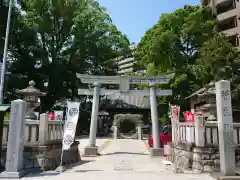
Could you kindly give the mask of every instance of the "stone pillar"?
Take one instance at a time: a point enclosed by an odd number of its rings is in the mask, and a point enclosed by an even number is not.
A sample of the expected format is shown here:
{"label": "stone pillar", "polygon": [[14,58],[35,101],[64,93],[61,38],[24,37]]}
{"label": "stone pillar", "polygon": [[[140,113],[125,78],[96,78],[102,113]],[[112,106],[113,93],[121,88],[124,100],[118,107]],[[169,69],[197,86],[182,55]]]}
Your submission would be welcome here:
{"label": "stone pillar", "polygon": [[[177,122],[178,124],[177,120],[173,117],[173,112],[171,112],[172,114],[171,120],[172,128],[172,143],[175,147],[175,143],[179,140],[178,139],[177,132],[178,134],[177,127]],[[171,111],[173,110],[171,109],[170,109]]]}
{"label": "stone pillar", "polygon": [[118,137],[118,127],[117,126],[113,126],[113,138],[115,141]]}
{"label": "stone pillar", "polygon": [[141,126],[137,126],[136,128],[137,132],[138,140],[142,140],[143,136],[142,138],[142,130]]}
{"label": "stone pillar", "polygon": [[216,93],[217,115],[218,127],[219,141],[220,161],[220,165],[221,173],[226,176],[231,176],[236,175],[235,168],[235,150],[234,145],[233,126],[232,109],[231,96],[230,83],[229,81],[221,80],[215,84],[216,88]]}
{"label": "stone pillar", "polygon": [[84,155],[87,156],[97,156],[98,154],[98,147],[96,145],[96,135],[98,120],[99,103],[100,89],[100,85],[97,81],[95,84],[94,82],[94,92],[93,96],[92,111],[91,117],[90,130],[89,140],[89,144],[84,150]]}
{"label": "stone pillar", "polygon": [[39,144],[41,145],[45,145],[47,141],[48,135],[48,115],[45,113],[40,115],[39,128],[39,135],[40,133],[39,140]]}
{"label": "stone pillar", "polygon": [[150,103],[151,113],[152,129],[153,143],[153,147],[150,152],[151,157],[158,156],[162,155],[162,150],[160,148],[160,139],[159,134],[160,134],[158,118],[158,107],[157,102],[156,89],[156,85],[155,83],[151,83],[149,84],[150,90]]}
{"label": "stone pillar", "polygon": [[25,172],[23,170],[23,160],[24,140],[25,120],[27,109],[27,104],[25,101],[21,100],[16,100],[11,102],[10,122],[9,125],[8,141],[7,146],[7,155],[6,160],[5,171],[0,174],[0,177],[3,178],[9,179],[14,178],[18,178],[18,179],[24,176]]}
{"label": "stone pillar", "polygon": [[195,145],[198,147],[204,147],[205,142],[204,137],[205,137],[204,135],[205,129],[204,124],[204,120],[202,116],[195,116]]}
{"label": "stone pillar", "polygon": [[[195,116],[195,144],[197,148],[199,147],[204,147],[205,143],[205,141],[204,136],[205,138],[204,132],[205,134],[204,120],[203,116]],[[192,164],[192,168],[194,172],[198,172],[202,170],[204,167],[203,168],[201,153],[198,153],[193,152],[193,157],[192,155],[193,160]],[[199,148],[198,152],[199,151],[201,152],[200,148]]]}

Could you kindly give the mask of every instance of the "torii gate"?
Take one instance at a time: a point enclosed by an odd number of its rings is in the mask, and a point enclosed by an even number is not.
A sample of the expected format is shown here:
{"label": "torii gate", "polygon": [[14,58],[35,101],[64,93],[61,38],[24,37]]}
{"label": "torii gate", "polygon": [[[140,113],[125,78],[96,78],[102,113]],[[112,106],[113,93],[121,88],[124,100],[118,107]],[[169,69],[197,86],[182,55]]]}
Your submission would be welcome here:
{"label": "torii gate", "polygon": [[[165,96],[172,95],[172,90],[168,90],[156,89],[156,84],[168,84],[171,78],[173,78],[174,74],[163,75],[150,77],[144,76],[100,76],[80,74],[77,73],[77,78],[81,79],[82,83],[94,84],[93,96],[92,111],[90,128],[89,143],[88,147],[85,148],[84,153],[86,156],[90,156],[97,155],[99,149],[95,146],[96,144],[96,135],[97,123],[99,104],[99,96],[106,94],[119,93],[126,95],[132,95],[136,94],[144,96],[150,96],[150,102],[152,125],[152,132],[154,144],[154,148],[151,149],[151,156],[159,156],[161,153],[160,147],[159,128],[157,102],[157,96]],[[145,84],[149,82],[150,89],[138,90],[130,90],[130,84]],[[116,90],[106,90],[100,88],[101,84],[120,84],[120,89]],[[91,93],[86,89],[79,89],[78,92],[79,95],[86,95],[86,93]]]}

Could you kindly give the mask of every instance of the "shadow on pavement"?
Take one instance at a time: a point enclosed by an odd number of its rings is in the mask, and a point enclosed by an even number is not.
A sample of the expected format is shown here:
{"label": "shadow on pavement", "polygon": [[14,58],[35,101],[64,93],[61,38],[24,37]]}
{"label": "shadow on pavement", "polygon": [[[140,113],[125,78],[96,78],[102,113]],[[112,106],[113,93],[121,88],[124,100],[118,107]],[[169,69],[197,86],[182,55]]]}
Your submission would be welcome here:
{"label": "shadow on pavement", "polygon": [[140,153],[126,152],[112,152],[114,153],[109,153],[103,154],[101,155],[107,156],[105,155],[110,155],[123,154],[136,155],[149,155],[146,153]]}
{"label": "shadow on pavement", "polygon": [[[58,172],[50,171],[46,171],[44,172],[39,172],[31,173],[26,175],[25,178],[40,177],[49,176],[47,177],[52,176],[56,176],[62,173]],[[77,166],[85,164],[94,161],[92,160],[81,160],[81,161],[65,166],[67,170],[67,171],[72,169]]]}
{"label": "shadow on pavement", "polygon": [[32,173],[28,174],[25,176],[23,177],[26,178],[40,177],[49,176],[56,176],[62,173],[56,172],[52,172],[48,171],[50,172],[45,171],[47,172],[37,173]]}
{"label": "shadow on pavement", "polygon": [[76,170],[73,172],[99,172],[104,170]]}
{"label": "shadow on pavement", "polygon": [[95,160],[82,160],[80,161],[66,166],[67,171],[68,170],[70,170],[80,165],[86,164],[94,161]]}

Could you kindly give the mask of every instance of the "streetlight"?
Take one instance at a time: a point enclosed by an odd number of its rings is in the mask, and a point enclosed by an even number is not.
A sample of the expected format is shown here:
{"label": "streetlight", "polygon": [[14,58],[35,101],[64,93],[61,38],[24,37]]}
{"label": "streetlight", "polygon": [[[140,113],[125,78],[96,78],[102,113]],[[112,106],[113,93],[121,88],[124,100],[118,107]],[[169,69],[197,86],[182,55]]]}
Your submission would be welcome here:
{"label": "streetlight", "polygon": [[6,62],[8,50],[9,33],[10,29],[11,16],[12,12],[13,0],[9,0],[9,6],[7,20],[6,30],[5,39],[4,47],[3,60],[1,73],[0,90],[0,105],[1,103],[2,105],[4,97],[3,99],[4,93],[3,95],[4,88],[5,72],[6,66]]}

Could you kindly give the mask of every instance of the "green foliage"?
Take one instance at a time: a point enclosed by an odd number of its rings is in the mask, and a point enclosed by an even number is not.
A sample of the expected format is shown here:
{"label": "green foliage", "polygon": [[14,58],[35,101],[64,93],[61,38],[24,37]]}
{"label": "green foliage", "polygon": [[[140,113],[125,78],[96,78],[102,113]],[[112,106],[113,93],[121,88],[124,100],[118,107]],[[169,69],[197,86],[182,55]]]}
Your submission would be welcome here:
{"label": "green foliage", "polygon": [[135,70],[146,69],[146,75],[157,75],[171,72],[175,72],[175,77],[171,80],[169,85],[161,85],[162,88],[171,88],[173,91],[173,96],[160,98],[160,102],[172,102],[170,103],[181,105],[181,110],[184,111],[188,104],[186,103],[185,98],[195,91],[202,87],[209,82],[221,79],[229,79],[233,82],[233,92],[237,95],[239,91],[239,78],[239,57],[238,53],[226,39],[217,32],[217,23],[216,18],[209,8],[200,8],[197,6],[185,6],[184,8],[178,9],[172,13],[162,15],[157,24],[147,31],[136,49],[135,58],[137,62]]}
{"label": "green foliage", "polygon": [[10,120],[10,112],[6,112],[4,118],[4,120]]}
{"label": "green foliage", "polygon": [[171,124],[171,122],[170,118],[165,115],[163,116],[159,119],[160,124],[163,125],[167,125]]}
{"label": "green foliage", "polygon": [[[76,77],[76,73],[86,73],[102,75],[105,74],[111,75],[116,74],[117,67],[111,60],[117,57],[128,51],[129,42],[126,36],[121,33],[112,23],[111,19],[104,8],[100,6],[98,2],[93,0],[21,0],[22,11],[25,11],[25,15],[18,15],[15,24],[14,32],[16,41],[10,49],[12,64],[10,70],[12,74],[9,78],[8,83],[8,96],[9,100],[15,98],[11,92],[18,88],[26,88],[27,82],[32,79],[36,81],[37,87],[43,91],[47,91],[47,97],[41,99],[45,106],[44,109],[50,109],[53,103],[57,100],[68,98],[77,98],[77,89],[81,84]],[[44,89],[43,84],[48,80],[48,88]],[[36,62],[40,64],[39,68],[35,68]]]}

